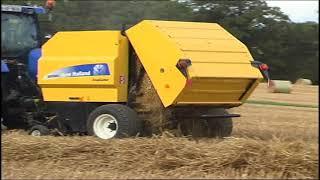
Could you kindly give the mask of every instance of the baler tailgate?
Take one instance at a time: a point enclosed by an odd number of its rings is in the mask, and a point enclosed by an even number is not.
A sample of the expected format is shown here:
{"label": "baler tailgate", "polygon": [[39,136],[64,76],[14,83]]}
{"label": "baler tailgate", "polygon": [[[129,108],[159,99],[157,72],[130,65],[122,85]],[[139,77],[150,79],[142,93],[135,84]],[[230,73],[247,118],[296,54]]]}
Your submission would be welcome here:
{"label": "baler tailgate", "polygon": [[[126,31],[128,37],[147,73],[165,107],[174,104],[215,104],[218,106],[236,106],[242,103],[252,91],[259,82],[256,80],[262,79],[261,73],[251,65],[252,58],[246,46],[217,24],[211,23],[178,22],[172,21],[157,21],[145,20]],[[187,59],[191,60],[192,65],[187,68],[188,75],[187,76],[177,68],[177,64],[180,59]],[[193,81],[191,85],[186,86],[186,79]]]}

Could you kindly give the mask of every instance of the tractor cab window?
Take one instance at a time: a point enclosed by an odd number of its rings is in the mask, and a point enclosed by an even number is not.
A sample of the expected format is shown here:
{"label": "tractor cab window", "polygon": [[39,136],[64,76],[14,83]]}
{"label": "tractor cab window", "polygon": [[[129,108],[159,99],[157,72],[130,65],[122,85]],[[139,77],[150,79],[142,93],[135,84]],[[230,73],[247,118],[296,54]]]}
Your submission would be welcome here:
{"label": "tractor cab window", "polygon": [[9,13],[1,12],[1,48],[3,57],[18,57],[30,51],[30,50],[39,46],[39,42],[37,32],[38,34],[36,20],[34,16],[21,13]]}

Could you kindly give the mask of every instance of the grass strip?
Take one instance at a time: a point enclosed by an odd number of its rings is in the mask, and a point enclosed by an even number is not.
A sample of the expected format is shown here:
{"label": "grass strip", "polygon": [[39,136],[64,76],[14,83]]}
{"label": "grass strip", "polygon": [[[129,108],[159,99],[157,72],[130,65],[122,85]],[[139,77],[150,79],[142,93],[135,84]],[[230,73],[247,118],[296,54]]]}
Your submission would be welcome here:
{"label": "grass strip", "polygon": [[254,100],[248,100],[246,101],[245,102],[245,103],[252,104],[260,104],[269,105],[284,106],[300,107],[314,108],[318,108],[318,106],[316,105],[300,104],[290,103],[280,102],[270,101]]}

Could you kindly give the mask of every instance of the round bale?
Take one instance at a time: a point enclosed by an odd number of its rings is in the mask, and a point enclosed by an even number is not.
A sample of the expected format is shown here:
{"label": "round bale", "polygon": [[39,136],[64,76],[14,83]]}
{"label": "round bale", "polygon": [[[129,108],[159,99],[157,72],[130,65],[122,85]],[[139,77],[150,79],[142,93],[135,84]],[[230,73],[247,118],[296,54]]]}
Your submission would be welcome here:
{"label": "round bale", "polygon": [[292,89],[292,83],[290,81],[280,80],[272,80],[268,89],[269,89],[269,92],[274,93],[287,93],[287,94],[291,93]]}
{"label": "round bale", "polygon": [[310,79],[306,79],[300,78],[294,83],[297,85],[312,85],[312,81]]}

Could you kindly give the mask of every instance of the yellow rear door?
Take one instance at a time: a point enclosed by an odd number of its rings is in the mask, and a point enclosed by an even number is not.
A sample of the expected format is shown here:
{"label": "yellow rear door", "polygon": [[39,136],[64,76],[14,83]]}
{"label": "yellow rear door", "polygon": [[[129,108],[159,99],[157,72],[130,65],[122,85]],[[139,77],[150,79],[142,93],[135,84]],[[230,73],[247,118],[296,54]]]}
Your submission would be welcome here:
{"label": "yellow rear door", "polygon": [[[259,70],[250,65],[253,60],[246,46],[229,33],[219,25],[214,23],[185,22],[169,21],[159,21],[145,20],[126,31],[127,35],[132,45],[140,59],[160,97],[164,105],[167,106],[174,104],[213,104],[219,106],[236,106],[240,104],[244,101],[257,85],[262,76]],[[186,78],[179,70],[176,66],[179,59],[191,59],[192,65],[188,67],[189,77],[192,81],[192,85],[186,86]]]}

